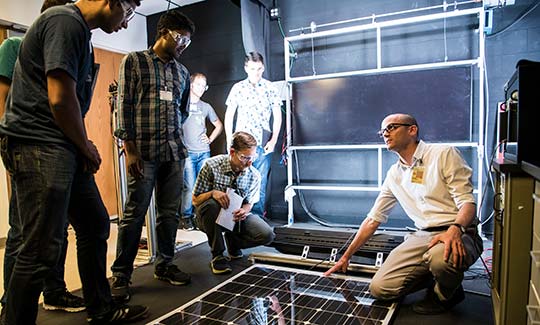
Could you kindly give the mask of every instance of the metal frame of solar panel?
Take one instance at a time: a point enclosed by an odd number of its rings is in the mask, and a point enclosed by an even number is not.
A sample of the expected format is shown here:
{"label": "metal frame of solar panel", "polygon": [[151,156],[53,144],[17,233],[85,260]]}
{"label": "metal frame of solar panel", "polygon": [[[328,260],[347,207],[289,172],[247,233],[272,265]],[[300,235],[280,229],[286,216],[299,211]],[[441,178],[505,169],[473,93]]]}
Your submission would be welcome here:
{"label": "metal frame of solar panel", "polygon": [[398,303],[375,300],[370,294],[368,288],[370,279],[366,278],[338,275],[323,277],[322,273],[278,266],[261,264],[255,264],[233,277],[167,314],[149,323],[153,325],[210,324],[231,324],[252,325],[275,324],[279,325],[290,324],[337,324],[341,325],[358,324],[389,324],[396,309]]}

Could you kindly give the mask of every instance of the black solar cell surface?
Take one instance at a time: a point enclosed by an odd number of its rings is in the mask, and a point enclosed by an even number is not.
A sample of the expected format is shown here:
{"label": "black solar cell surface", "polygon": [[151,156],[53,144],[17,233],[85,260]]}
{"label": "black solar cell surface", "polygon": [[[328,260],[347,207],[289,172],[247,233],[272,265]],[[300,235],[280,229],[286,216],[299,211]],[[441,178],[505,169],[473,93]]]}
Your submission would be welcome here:
{"label": "black solar cell surface", "polygon": [[323,277],[321,273],[269,265],[256,264],[234,277],[166,315],[148,324],[160,324],[169,325],[192,324],[231,324],[252,325],[275,324],[279,325],[290,324],[337,324],[341,325],[356,324],[388,324],[395,310],[396,304],[374,300],[369,293],[369,279],[363,278],[339,276]]}

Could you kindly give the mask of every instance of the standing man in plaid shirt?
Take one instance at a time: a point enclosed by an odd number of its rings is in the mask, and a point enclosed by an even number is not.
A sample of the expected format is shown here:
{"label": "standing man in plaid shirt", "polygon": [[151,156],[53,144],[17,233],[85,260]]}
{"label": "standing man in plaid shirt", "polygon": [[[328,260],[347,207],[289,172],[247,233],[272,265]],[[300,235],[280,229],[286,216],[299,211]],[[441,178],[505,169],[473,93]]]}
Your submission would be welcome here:
{"label": "standing man in plaid shirt", "polygon": [[[228,260],[243,258],[241,248],[248,248],[271,243],[275,236],[271,227],[257,215],[250,212],[254,204],[259,201],[261,175],[252,165],[256,158],[257,142],[253,136],[245,132],[237,132],[232,135],[232,143],[228,155],[221,155],[213,157],[206,161],[197,179],[193,192],[193,204],[196,208],[200,227],[207,235],[212,254],[211,268],[214,274],[224,274],[233,271]],[[233,218],[235,225],[232,232],[215,223],[221,208],[228,208],[230,201],[227,191],[228,188],[232,189],[243,198],[242,206],[234,212]],[[228,258],[224,257],[225,245],[222,234],[224,230],[227,243]]]}
{"label": "standing man in plaid shirt", "polygon": [[180,126],[188,115],[187,110],[190,87],[190,76],[188,70],[179,62],[181,54],[191,42],[190,38],[195,29],[193,22],[179,11],[172,10],[162,15],[158,23],[156,43],[148,50],[130,53],[124,59],[120,68],[118,103],[119,123],[116,135],[124,141],[128,174],[128,195],[123,217],[119,222],[116,260],[112,266],[113,278],[112,289],[113,297],[119,301],[128,301],[130,297],[129,285],[143,225],[154,187],[156,191],[157,216],[156,220],[157,248],[154,277],[175,285],[184,285],[190,282],[190,275],[183,272],[172,262],[175,252],[176,233],[179,221],[177,213],[181,198],[184,163],[186,151],[182,142]]}

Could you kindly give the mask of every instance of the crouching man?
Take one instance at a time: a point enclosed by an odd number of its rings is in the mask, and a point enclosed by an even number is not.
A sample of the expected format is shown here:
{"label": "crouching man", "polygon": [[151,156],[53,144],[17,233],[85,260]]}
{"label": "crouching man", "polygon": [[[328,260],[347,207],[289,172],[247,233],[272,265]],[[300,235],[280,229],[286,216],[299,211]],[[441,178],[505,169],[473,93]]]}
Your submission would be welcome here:
{"label": "crouching man", "polygon": [[[200,172],[193,191],[193,204],[196,208],[199,227],[207,234],[212,254],[211,269],[214,274],[225,274],[232,271],[229,261],[243,257],[241,249],[253,247],[260,245],[266,245],[272,242],[274,238],[273,230],[261,217],[250,212],[253,205],[259,201],[261,178],[260,173],[251,165],[256,158],[257,142],[253,136],[245,132],[237,132],[233,134],[231,147],[228,155],[219,155],[208,159]],[[241,207],[233,212],[234,227],[231,231],[215,223],[222,207],[227,209],[230,203],[230,199],[226,189],[234,190],[243,200]],[[225,239],[227,243],[228,257],[224,257],[225,243],[221,232],[225,232]]]}

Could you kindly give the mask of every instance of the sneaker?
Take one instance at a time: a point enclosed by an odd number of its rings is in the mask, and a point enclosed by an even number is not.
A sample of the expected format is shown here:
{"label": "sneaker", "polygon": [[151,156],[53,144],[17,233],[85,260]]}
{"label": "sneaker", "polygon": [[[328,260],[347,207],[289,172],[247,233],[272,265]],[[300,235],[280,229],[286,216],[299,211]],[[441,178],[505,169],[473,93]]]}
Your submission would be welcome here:
{"label": "sneaker", "polygon": [[148,308],[144,306],[136,305],[122,305],[114,307],[108,312],[104,314],[97,316],[92,316],[87,318],[87,322],[91,324],[112,324],[133,322],[144,318],[147,316]]}
{"label": "sneaker", "polygon": [[225,239],[227,247],[228,255],[231,261],[232,260],[240,259],[244,256],[241,249],[237,248],[236,247],[233,243],[233,240],[230,239],[228,235],[229,234],[225,234]]}
{"label": "sneaker", "polygon": [[193,217],[183,217],[181,220],[181,229],[188,230],[186,231],[196,230],[197,228],[195,221]]}
{"label": "sneaker", "polygon": [[124,303],[129,301],[131,297],[130,290],[130,285],[131,283],[128,278],[119,276],[120,277],[113,277],[113,279],[111,287],[111,291],[112,297],[114,301]]}
{"label": "sneaker", "polygon": [[414,304],[412,308],[415,313],[426,315],[432,315],[439,314],[445,312],[449,310],[464,300],[465,298],[463,287],[460,285],[450,299],[445,301],[441,301],[437,295],[433,290],[433,288],[429,288],[424,299]]}
{"label": "sneaker", "polygon": [[224,274],[232,272],[232,269],[228,261],[224,256],[220,255],[213,258],[210,264],[213,273],[216,274]]}
{"label": "sneaker", "polygon": [[44,295],[43,308],[46,310],[60,310],[68,312],[80,312],[86,309],[84,299],[80,297],[74,295],[65,289],[64,291],[54,294]]}
{"label": "sneaker", "polygon": [[229,250],[228,255],[230,259],[231,260],[235,260],[240,259],[244,257],[243,252],[239,249],[234,251]]}
{"label": "sneaker", "polygon": [[162,269],[156,268],[154,274],[154,278],[165,281],[167,281],[171,284],[176,285],[185,285],[189,283],[191,279],[190,275],[182,271],[175,265],[170,265]]}

